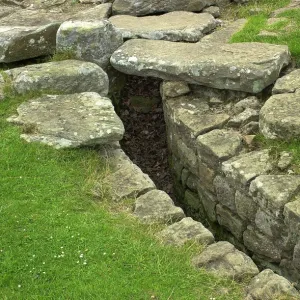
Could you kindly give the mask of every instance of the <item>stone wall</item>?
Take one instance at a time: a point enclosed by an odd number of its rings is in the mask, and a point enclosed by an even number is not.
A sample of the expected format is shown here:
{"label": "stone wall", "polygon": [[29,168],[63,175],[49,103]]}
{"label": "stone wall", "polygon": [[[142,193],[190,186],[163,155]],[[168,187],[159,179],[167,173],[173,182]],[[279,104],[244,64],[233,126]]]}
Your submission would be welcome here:
{"label": "stone wall", "polygon": [[215,234],[216,238],[222,240],[226,239],[248,254],[263,267],[268,267],[286,276],[294,281],[300,282],[300,233],[299,229],[300,213],[300,176],[292,174],[289,164],[290,160],[285,164],[283,158],[290,155],[284,153],[274,156],[270,150],[258,148],[253,141],[254,136],[259,132],[259,112],[263,102],[261,94],[255,96],[241,92],[236,92],[228,90],[220,90],[199,86],[189,85],[183,82],[165,81],[161,87],[168,138],[168,143],[170,154],[170,163],[174,178],[175,193],[187,215],[202,222]]}

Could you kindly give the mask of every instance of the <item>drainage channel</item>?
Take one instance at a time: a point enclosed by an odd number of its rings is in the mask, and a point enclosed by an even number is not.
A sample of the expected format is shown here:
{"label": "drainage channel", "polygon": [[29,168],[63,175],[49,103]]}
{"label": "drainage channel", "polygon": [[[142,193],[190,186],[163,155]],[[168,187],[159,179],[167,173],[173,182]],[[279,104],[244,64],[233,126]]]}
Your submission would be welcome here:
{"label": "drainage channel", "polygon": [[161,80],[147,77],[128,76],[127,82],[122,92],[119,115],[122,120],[125,127],[125,134],[121,143],[121,147],[133,162],[140,167],[143,172],[149,175],[158,188],[169,194],[172,199],[176,202],[174,198],[172,179],[168,164],[168,157],[166,128],[163,111],[159,88],[160,89]]}

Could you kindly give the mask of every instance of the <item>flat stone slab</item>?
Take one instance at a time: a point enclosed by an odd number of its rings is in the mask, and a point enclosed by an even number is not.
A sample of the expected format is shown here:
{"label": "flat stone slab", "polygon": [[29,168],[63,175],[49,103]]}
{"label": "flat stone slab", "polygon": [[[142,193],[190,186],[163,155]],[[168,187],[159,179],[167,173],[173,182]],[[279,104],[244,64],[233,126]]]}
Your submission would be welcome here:
{"label": "flat stone slab", "polygon": [[13,62],[36,57],[44,55],[48,55],[54,53],[55,49],[55,36],[57,31],[59,27],[59,23],[50,23],[50,24],[38,26],[0,26],[0,62],[6,63]]}
{"label": "flat stone slab", "polygon": [[300,176],[294,175],[261,175],[251,182],[249,190],[250,194],[262,209],[266,210],[278,217],[283,211],[285,204],[293,200],[293,198],[300,190]]}
{"label": "flat stone slab", "polygon": [[[120,152],[116,157],[115,162],[113,162],[113,168],[117,170],[108,175],[104,180],[104,184],[108,187],[113,201],[119,201],[130,198],[135,198],[147,192],[156,188],[155,184],[153,182],[147,174],[143,173],[141,169],[136,165],[129,160],[127,156],[124,157],[124,153]],[[101,192],[101,190],[103,183],[101,182],[97,184],[94,191],[96,195],[99,195],[99,188]]]}
{"label": "flat stone slab", "polygon": [[172,12],[158,16],[153,16],[139,17],[122,15],[112,16],[109,20],[122,35],[124,39],[129,39],[140,38],[154,40],[181,41],[192,42],[197,42],[206,34],[210,32],[217,27],[217,22],[213,16],[207,13],[198,14],[190,12]]}
{"label": "flat stone slab", "polygon": [[93,91],[84,93],[67,95],[45,95],[41,97],[21,104],[17,109],[18,115],[10,117],[8,121],[23,126],[23,134],[20,136],[29,142],[40,142],[58,148],[71,148],[82,146],[90,146],[100,144],[105,144],[121,140],[124,133],[124,128],[122,122],[116,114],[110,99],[101,96]]}
{"label": "flat stone slab", "polygon": [[104,3],[99,5],[98,5],[88,9],[83,10],[71,16],[69,20],[78,21],[98,21],[102,19],[109,18],[111,14],[112,7],[112,3]]}
{"label": "flat stone slab", "polygon": [[277,79],[281,69],[290,63],[290,54],[287,46],[256,43],[220,44],[217,46],[213,43],[198,43],[194,44],[188,43],[174,43],[167,41],[156,41],[150,40],[137,39],[127,41],[112,55],[111,60],[112,66],[121,72],[132,75],[157,77],[168,80],[182,80],[191,83],[222,89],[226,89],[254,93],[258,93]]}
{"label": "flat stone slab", "polygon": [[151,14],[163,13],[167,12],[176,11],[192,11],[199,12],[204,8],[215,4],[215,0],[142,0],[138,1],[126,0],[115,0],[113,4],[113,14],[119,14],[141,16]]}
{"label": "flat stone slab", "polygon": [[286,75],[278,79],[275,84],[272,91],[273,94],[292,93],[296,92],[300,87],[300,69],[297,69]]}
{"label": "flat stone slab", "polygon": [[53,62],[31,65],[12,69],[4,72],[10,77],[12,86],[18,94],[23,94],[32,91],[45,91],[52,94],[62,93],[67,94],[86,92],[96,92],[103,96],[106,96],[108,92],[109,82],[107,74],[96,64],[77,60],[66,60],[64,61]]}
{"label": "flat stone slab", "polygon": [[233,245],[228,242],[219,242],[209,246],[199,255],[193,258],[192,262],[196,267],[200,268],[202,267],[209,271],[215,272],[219,276],[226,276],[238,281],[257,275],[259,271],[257,267],[252,260],[252,259],[242,252],[236,249]]}
{"label": "flat stone slab", "polygon": [[105,69],[108,65],[111,54],[122,45],[123,41],[121,34],[117,32],[113,25],[107,20],[102,20],[98,21],[65,21],[59,28],[56,38],[56,46],[58,52],[70,51],[74,53],[75,57],[82,60],[93,62]]}
{"label": "flat stone slab", "polygon": [[247,288],[247,295],[245,300],[268,300],[281,299],[298,299],[300,296],[294,286],[285,278],[276,274],[270,269],[265,269],[252,279]]}
{"label": "flat stone slab", "polygon": [[169,226],[157,235],[162,239],[164,243],[168,244],[172,244],[178,246],[182,245],[189,241],[195,241],[200,244],[204,245],[208,245],[214,243],[214,237],[212,233],[207,229],[199,222],[195,221],[192,218],[188,217],[183,219],[179,222],[175,223]]}
{"label": "flat stone slab", "polygon": [[259,125],[261,133],[267,138],[272,139],[280,139],[284,140],[299,139],[300,137],[300,120],[299,116],[300,106],[300,93],[292,93],[280,94],[271,96],[266,102],[262,108],[260,112]]}
{"label": "flat stone slab", "polygon": [[268,150],[263,150],[261,151],[254,151],[246,154],[242,154],[227,161],[223,162],[222,166],[222,170],[226,176],[228,178],[232,181],[236,183],[240,183],[244,186],[250,183],[251,180],[260,175],[268,173],[274,169],[271,163],[271,158]]}
{"label": "flat stone slab", "polygon": [[161,222],[164,223],[172,223],[177,222],[184,218],[185,216],[183,211],[180,207],[176,207],[173,202],[169,195],[163,191],[159,190],[152,190],[141,196],[136,199],[134,213],[142,222],[147,223]]}
{"label": "flat stone slab", "polygon": [[242,149],[242,141],[241,137],[237,132],[225,130],[215,129],[203,135],[198,136],[196,143],[198,151],[198,155],[202,161],[206,162],[209,166],[213,166],[218,168],[222,162],[238,154]]}

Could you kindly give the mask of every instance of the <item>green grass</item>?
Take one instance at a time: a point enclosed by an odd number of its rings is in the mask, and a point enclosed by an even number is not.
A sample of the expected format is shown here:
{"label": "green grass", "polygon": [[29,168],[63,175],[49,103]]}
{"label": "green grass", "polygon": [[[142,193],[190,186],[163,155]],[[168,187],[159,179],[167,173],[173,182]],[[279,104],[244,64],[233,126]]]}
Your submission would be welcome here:
{"label": "green grass", "polygon": [[105,204],[107,199],[95,200],[89,192],[95,180],[100,178],[107,170],[106,161],[99,157],[96,149],[57,150],[38,144],[29,144],[19,138],[20,128],[9,124],[4,120],[15,112],[17,105],[26,99],[13,97],[0,102],[0,237],[0,299],[121,299],[223,299],[242,299],[242,286],[226,279],[213,276],[202,270],[195,270],[190,264],[191,257],[200,251],[200,246],[190,245],[179,249],[163,246],[153,235],[154,229],[140,224],[132,217],[124,212],[110,211]]}
{"label": "green grass", "polygon": [[[243,29],[232,37],[231,42],[233,43],[248,42],[257,42],[266,43],[287,45],[291,53],[296,66],[300,66],[300,45],[299,41],[300,37],[300,9],[286,11],[278,15],[277,17],[283,17],[287,19],[286,21],[281,21],[271,25],[267,25],[267,20],[270,16],[271,12],[288,4],[291,1],[279,0],[265,0],[263,1],[252,1],[250,4],[243,7],[236,7],[232,15],[239,17],[246,17],[248,21]],[[273,33],[277,33],[277,36],[261,36],[257,35],[263,30]],[[261,10],[257,15],[251,15],[250,13],[252,8],[260,8]],[[230,15],[227,11],[227,16]]]}

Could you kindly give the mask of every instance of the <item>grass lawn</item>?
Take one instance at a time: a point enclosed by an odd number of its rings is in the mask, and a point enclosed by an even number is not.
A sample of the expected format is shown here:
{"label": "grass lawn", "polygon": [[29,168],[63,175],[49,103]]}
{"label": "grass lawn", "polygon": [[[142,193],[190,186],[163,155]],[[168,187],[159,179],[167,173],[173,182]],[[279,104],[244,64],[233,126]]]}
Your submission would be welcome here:
{"label": "grass lawn", "polygon": [[164,246],[153,237],[154,229],[148,226],[138,224],[136,220],[124,212],[110,211],[104,203],[106,199],[95,200],[89,192],[93,182],[106,171],[106,162],[98,156],[97,151],[92,149],[57,150],[38,144],[29,144],[19,139],[20,129],[5,122],[7,117],[13,114],[18,104],[25,100],[12,97],[0,102],[0,237],[0,299],[126,299],[231,299],[242,299],[242,286],[225,279],[212,276],[202,270],[195,270],[190,264],[190,258],[201,250],[199,246],[191,245],[179,249]]}

